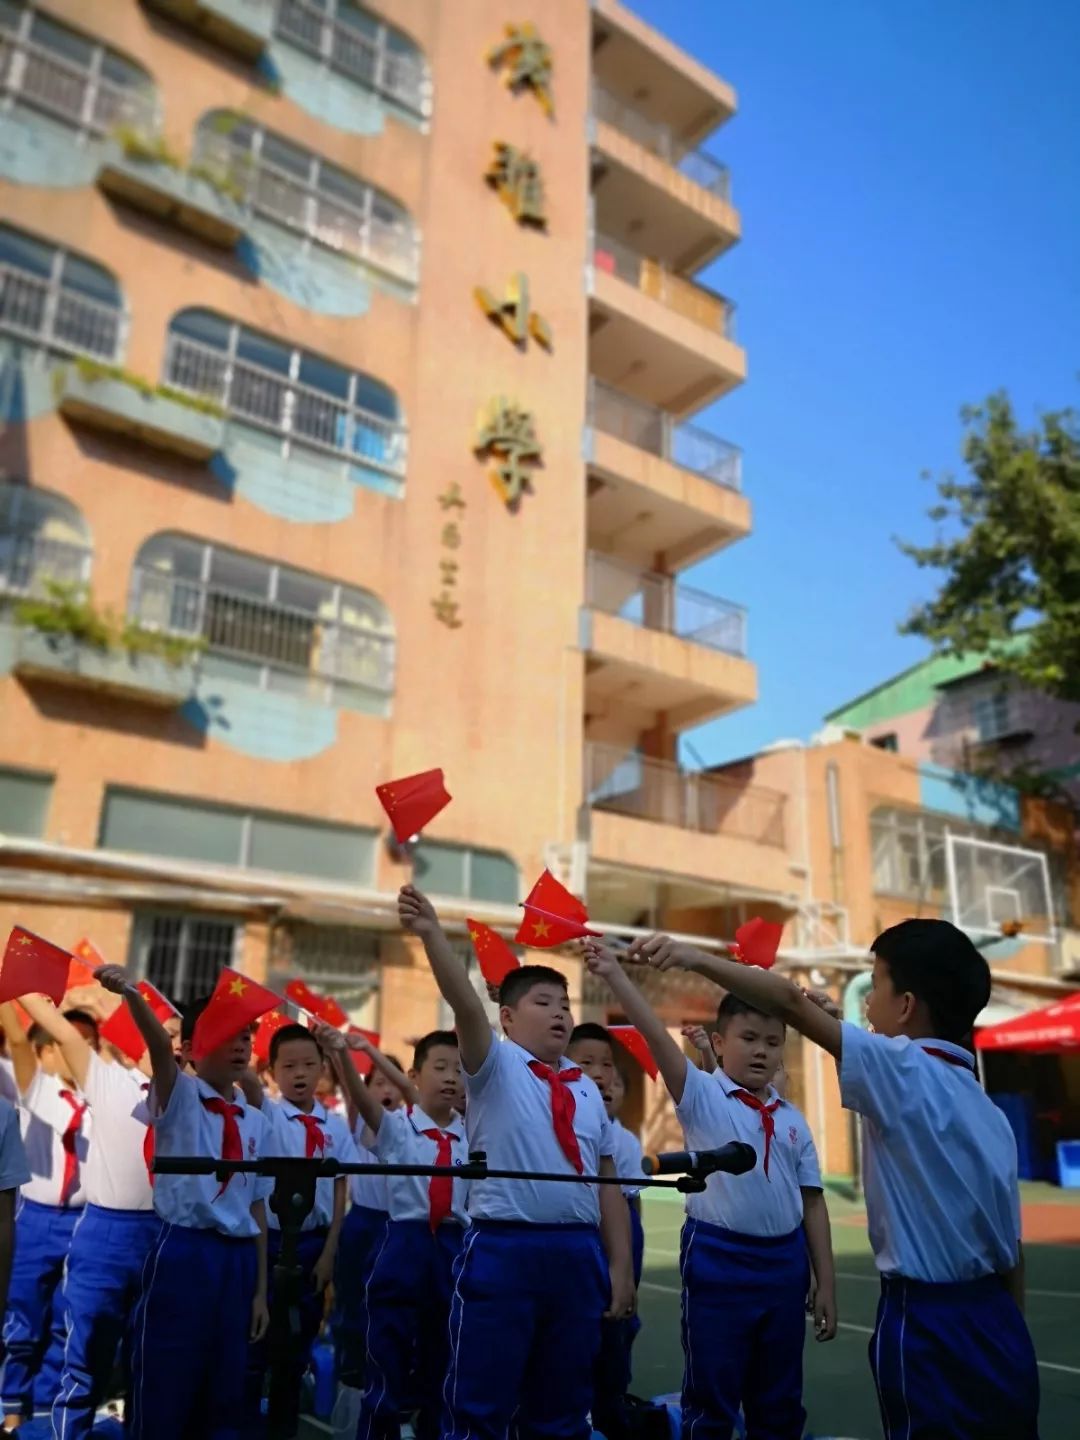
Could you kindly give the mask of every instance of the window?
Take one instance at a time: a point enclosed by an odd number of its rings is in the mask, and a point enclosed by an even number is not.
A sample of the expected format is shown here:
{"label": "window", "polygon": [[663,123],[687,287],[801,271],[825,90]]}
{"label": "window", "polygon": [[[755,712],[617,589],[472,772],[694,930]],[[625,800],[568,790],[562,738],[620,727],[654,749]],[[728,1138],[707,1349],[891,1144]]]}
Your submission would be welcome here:
{"label": "window", "polygon": [[457,845],[422,841],[415,847],[414,868],[418,883],[424,889],[441,896],[467,898],[507,904],[518,904],[520,891],[518,870],[514,862],[504,854]]}
{"label": "window", "polygon": [[0,481],[0,596],[45,596],[49,583],[80,585],[89,579],[92,552],[84,519],[75,507],[63,497],[12,482]]}
{"label": "window", "polygon": [[44,837],[53,784],[53,776],[23,770],[3,769],[0,773],[0,832],[10,835],[39,839]]}
{"label": "window", "polygon": [[895,731],[880,735],[870,738],[870,744],[875,747],[890,753],[897,753],[899,748],[898,743],[898,737]]}
{"label": "window", "polygon": [[136,975],[147,980],[173,1001],[184,1005],[211,993],[222,968],[234,964],[241,934],[240,925],[227,920],[193,915],[167,914],[145,912],[136,915],[132,933],[130,965]]}
{"label": "window", "polygon": [[295,816],[213,805],[149,792],[111,788],[106,792],[98,841],[103,848],[187,860],[300,875],[326,880],[366,883],[372,878],[377,832]]}
{"label": "window", "polygon": [[272,939],[271,966],[275,979],[300,977],[318,987],[323,986],[351,1008],[359,1006],[376,987],[380,968],[379,934],[352,926],[329,925],[289,922],[275,926]]}
{"label": "window", "polygon": [[125,327],[125,318],[121,291],[112,275],[99,265],[10,226],[0,225],[0,333],[28,340],[50,351],[113,360],[120,357]]}
{"label": "window", "polygon": [[204,116],[198,125],[192,160],[240,196],[258,213],[323,247],[348,254],[411,283],[418,279],[418,240],[411,218],[403,206],[360,179],[231,111],[216,111]]}
{"label": "window", "polygon": [[394,686],[395,642],[389,615],[376,597],[360,589],[186,537],[166,534],[144,542],[133,572],[128,614],[142,625],[178,635],[204,638],[208,648],[202,670],[263,688],[304,696],[321,703],[364,709],[384,705]]}
{"label": "window", "polygon": [[175,388],[216,399],[236,418],[271,434],[282,455],[290,454],[292,446],[308,447],[399,476],[404,475],[406,438],[396,394],[370,376],[344,369],[333,362],[264,335],[203,309],[182,310],[170,324],[163,379]]}
{"label": "window", "polygon": [[1013,732],[1010,692],[1002,686],[972,697],[971,706],[971,717],[980,742],[989,743],[1004,738]]}
{"label": "window", "polygon": [[421,51],[406,35],[386,25],[350,0],[280,0],[276,24],[277,36],[322,61],[327,68],[338,72],[362,87],[394,101],[418,117],[430,114],[430,83]]}
{"label": "window", "polygon": [[946,829],[953,834],[975,834],[975,829],[931,813],[880,807],[874,810],[871,819],[871,836],[874,891],[934,903],[942,899],[946,887],[945,840]]}

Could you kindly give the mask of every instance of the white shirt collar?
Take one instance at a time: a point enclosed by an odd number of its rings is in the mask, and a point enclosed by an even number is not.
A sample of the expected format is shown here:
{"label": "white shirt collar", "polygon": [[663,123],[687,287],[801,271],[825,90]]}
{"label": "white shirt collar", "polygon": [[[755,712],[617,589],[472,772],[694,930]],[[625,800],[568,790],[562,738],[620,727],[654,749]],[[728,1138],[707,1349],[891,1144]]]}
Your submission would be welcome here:
{"label": "white shirt collar", "polygon": [[408,1119],[418,1133],[430,1129],[440,1130],[442,1133],[451,1135],[456,1139],[462,1139],[461,1124],[461,1118],[456,1112],[452,1112],[452,1117],[448,1127],[444,1127],[439,1125],[418,1106],[414,1105],[407,1110]]}
{"label": "white shirt collar", "polygon": [[[533,1062],[544,1064],[549,1063],[542,1060],[506,1036],[504,1042],[514,1051],[522,1057],[526,1064]],[[562,1054],[556,1064],[549,1068],[560,1071],[570,1068],[575,1068],[573,1062]]]}
{"label": "white shirt collar", "polygon": [[[219,1092],[195,1074],[194,1077],[200,1098],[223,1100]],[[236,1105],[240,1108],[242,1114],[246,1114],[248,1107],[245,1097],[239,1087],[234,1087],[233,1094],[231,1100],[226,1102]]]}
{"label": "white shirt collar", "polygon": [[[720,1085],[726,1095],[731,1096],[736,1090],[744,1090],[748,1089],[727,1075],[722,1066],[718,1066],[714,1077]],[[770,1104],[775,1100],[786,1103],[770,1083],[764,1103]]]}
{"label": "white shirt collar", "polygon": [[281,1097],[279,1104],[284,1114],[290,1119],[295,1116],[309,1115],[317,1119],[321,1124],[325,1125],[328,1117],[326,1109],[317,1099],[310,1112],[305,1112],[293,1103]]}

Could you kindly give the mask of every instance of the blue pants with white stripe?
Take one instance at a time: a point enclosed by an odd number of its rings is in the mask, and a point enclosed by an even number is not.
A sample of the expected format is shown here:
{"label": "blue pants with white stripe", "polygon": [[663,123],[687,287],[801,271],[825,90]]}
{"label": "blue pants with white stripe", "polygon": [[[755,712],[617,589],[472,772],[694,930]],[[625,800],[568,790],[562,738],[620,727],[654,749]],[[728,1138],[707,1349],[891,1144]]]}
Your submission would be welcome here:
{"label": "blue pants with white stripe", "polygon": [[689,1217],[683,1228],[681,1245],[682,1301],[682,1334],[685,1362],[682,1403],[682,1431],[698,1440],[731,1440],[741,1403],[748,1440],[801,1440],[805,1418],[802,1402],[802,1359],[809,1264],[802,1227],[782,1237],[747,1236]]}
{"label": "blue pants with white stripe", "polygon": [[455,1285],[450,1316],[451,1357],[443,1392],[442,1440],[505,1440],[512,1419],[519,1440],[589,1440],[594,1364],[599,1344],[601,1318],[610,1298],[609,1272],[596,1227],[588,1225],[477,1221],[471,1226],[454,1272]]}
{"label": "blue pants with white stripe", "polygon": [[59,1386],[67,1328],[66,1308],[62,1290],[63,1273],[75,1226],[82,1216],[82,1208],[63,1208],[21,1199],[16,1210],[15,1249],[3,1335],[8,1354],[0,1389],[4,1414],[29,1417],[36,1411],[49,1410]]}
{"label": "blue pants with white stripe", "polygon": [[132,1380],[127,1410],[128,1440],[238,1440],[245,1425],[245,1375],[252,1309],[257,1277],[256,1240],[230,1238],[214,1231],[162,1223],[144,1263],[140,1297],[134,1314],[132,1344]]}
{"label": "blue pants with white stripe", "polygon": [[53,1434],[59,1440],[85,1440],[93,1430],[95,1412],[105,1398],[118,1353],[123,1348],[126,1371],[131,1317],[140,1292],[142,1267],[162,1224],[153,1211],[112,1210],[88,1204],[74,1233],[69,1253],[64,1288],[69,1327],[62,1374],[52,1413]]}
{"label": "blue pants with white stripe", "polygon": [[416,1408],[419,1412],[416,1428],[417,1440],[427,1440],[437,1434],[441,1391],[448,1360],[448,1324],[454,1263],[462,1247],[465,1232],[459,1224],[444,1221],[433,1235],[427,1221],[389,1220],[383,1242],[373,1260],[367,1287],[367,1383],[362,1398],[356,1440],[399,1440],[401,1413]]}
{"label": "blue pants with white stripe", "polygon": [[993,1274],[971,1282],[934,1284],[893,1277],[883,1278],[875,1331],[868,1348],[887,1440],[1038,1440],[1039,1383],[1035,1351],[1024,1319],[1000,1277]]}

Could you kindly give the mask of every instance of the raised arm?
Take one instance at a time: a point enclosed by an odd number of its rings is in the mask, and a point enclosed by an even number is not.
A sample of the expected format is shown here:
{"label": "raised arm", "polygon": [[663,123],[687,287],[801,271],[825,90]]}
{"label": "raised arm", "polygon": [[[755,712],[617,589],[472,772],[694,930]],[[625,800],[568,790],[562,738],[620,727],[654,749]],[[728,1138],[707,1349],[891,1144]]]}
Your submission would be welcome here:
{"label": "raised arm", "polygon": [[680,1102],[685,1088],[687,1059],[681,1048],[671,1036],[648,1002],[626,973],[613,953],[597,940],[589,940],[585,947],[585,959],[591,973],[604,979],[618,1001],[629,1022],[639,1030],[647,1042],[668,1090],[676,1104]]}
{"label": "raised arm", "polygon": [[763,1013],[776,1016],[818,1044],[836,1058],[841,1055],[842,1033],[841,1023],[807,996],[797,984],[784,976],[750,965],[706,953],[662,935],[655,935],[645,939],[636,940],[630,947],[630,958],[648,964],[661,971],[683,968],[705,976]]}
{"label": "raised arm", "polygon": [[703,1025],[688,1024],[683,1026],[681,1032],[683,1036],[699,1053],[701,1060],[701,1067],[706,1073],[713,1074],[718,1068],[718,1062],[708,1032]]}
{"label": "raised arm", "polygon": [[85,1090],[88,1072],[91,1062],[92,1048],[83,1036],[46,997],[36,994],[22,996],[21,1002],[33,1022],[40,1025],[60,1047],[71,1074],[80,1090]]}
{"label": "raised arm", "polygon": [[321,1048],[330,1056],[332,1065],[349,1101],[373,1135],[378,1133],[385,1112],[383,1107],[363,1083],[355,1067],[348,1058],[346,1040],[341,1033],[325,1023],[319,1022],[314,1028],[314,1033]]}
{"label": "raised arm", "polygon": [[478,1071],[486,1058],[494,1039],[483,1003],[473,986],[464,967],[454,954],[431,903],[415,886],[407,885],[399,891],[398,910],[403,928],[421,938],[433,974],[442,996],[453,1011],[463,1070],[471,1076]]}
{"label": "raised arm", "polygon": [[16,1086],[20,1096],[24,1096],[34,1079],[38,1068],[37,1059],[26,1032],[12,1004],[3,1002],[0,1006],[0,1021],[7,1039],[8,1049],[12,1062]]}
{"label": "raised arm", "polygon": [[121,996],[128,1007],[137,1027],[147,1044],[147,1052],[150,1060],[153,1089],[158,1108],[163,1112],[167,1107],[179,1072],[174,1053],[172,1039],[143,997],[131,982],[127,973],[122,967],[107,965],[95,970],[95,977],[103,987]]}
{"label": "raised arm", "polygon": [[[344,1038],[348,1049],[366,1054],[371,1059],[373,1067],[385,1075],[403,1097],[406,1104],[416,1106],[419,1102],[419,1093],[407,1074],[403,1071],[387,1056],[362,1035],[354,1034],[346,1034]],[[355,1075],[355,1067],[350,1067]]]}

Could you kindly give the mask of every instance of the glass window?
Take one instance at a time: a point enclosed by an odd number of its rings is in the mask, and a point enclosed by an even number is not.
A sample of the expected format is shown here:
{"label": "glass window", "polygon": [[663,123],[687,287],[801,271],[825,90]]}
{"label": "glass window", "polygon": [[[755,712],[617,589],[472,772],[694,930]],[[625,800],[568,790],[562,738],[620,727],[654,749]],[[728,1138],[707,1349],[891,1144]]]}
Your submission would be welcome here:
{"label": "glass window", "polygon": [[115,360],[119,354],[121,336],[122,296],[116,280],[104,267],[0,223],[0,332],[7,331],[40,344],[42,348]]}
{"label": "glass window", "polygon": [[414,866],[420,885],[434,894],[512,904],[516,904],[519,897],[519,879],[516,864],[506,855],[456,845],[422,841],[415,847]]}
{"label": "glass window", "polygon": [[252,868],[361,884],[372,881],[377,832],[277,816],[255,815],[252,821],[250,853],[248,863]]}
{"label": "glass window", "polygon": [[53,776],[18,770],[0,770],[0,829],[7,834],[38,839],[44,838],[53,785]]}
{"label": "glass window", "polygon": [[61,283],[64,288],[83,294],[99,302],[119,308],[122,302],[119,286],[114,277],[100,266],[67,252],[64,257],[61,272]]}
{"label": "glass window", "polygon": [[515,905],[519,899],[519,879],[516,865],[507,856],[492,852],[474,851],[471,856],[469,895],[474,898]]}
{"label": "glass window", "polygon": [[241,931],[235,922],[198,915],[168,914],[145,912],[136,915],[132,932],[131,965],[136,974],[148,980],[170,999],[181,1005],[211,994],[222,967],[234,965]]}
{"label": "glass window", "polygon": [[46,244],[29,235],[0,224],[0,262],[48,280],[52,275],[57,252],[55,247]]}
{"label": "glass window", "polygon": [[223,317],[201,309],[189,309],[179,312],[170,323],[170,333],[194,340],[201,344],[225,351],[229,348],[232,326]]}
{"label": "glass window", "polygon": [[241,864],[243,840],[243,816],[238,812],[142,792],[109,789],[106,794],[101,823],[99,843],[103,848],[225,865]]}
{"label": "glass window", "polygon": [[[428,110],[428,89],[426,69],[421,51],[407,35],[390,27],[351,0],[320,0],[318,7],[309,0],[282,0],[277,13],[277,36],[323,58],[326,63],[361,86],[385,94],[419,116]],[[392,56],[397,65],[390,67],[385,62]]]}

